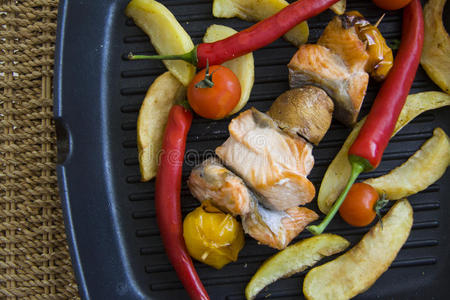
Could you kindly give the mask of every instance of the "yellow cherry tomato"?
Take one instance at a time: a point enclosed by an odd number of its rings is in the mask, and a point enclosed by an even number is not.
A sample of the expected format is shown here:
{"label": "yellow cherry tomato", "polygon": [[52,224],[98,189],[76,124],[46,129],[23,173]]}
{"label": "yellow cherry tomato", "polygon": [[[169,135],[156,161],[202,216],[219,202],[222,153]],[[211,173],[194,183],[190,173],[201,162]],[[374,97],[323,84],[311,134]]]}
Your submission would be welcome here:
{"label": "yellow cherry tomato", "polygon": [[237,260],[239,251],[243,248],[244,242],[244,235],[241,224],[231,215],[224,213],[212,205],[209,201],[204,201],[202,205],[187,215],[183,223],[183,234],[188,252],[195,259],[211,266],[217,269],[221,269],[224,265]]}

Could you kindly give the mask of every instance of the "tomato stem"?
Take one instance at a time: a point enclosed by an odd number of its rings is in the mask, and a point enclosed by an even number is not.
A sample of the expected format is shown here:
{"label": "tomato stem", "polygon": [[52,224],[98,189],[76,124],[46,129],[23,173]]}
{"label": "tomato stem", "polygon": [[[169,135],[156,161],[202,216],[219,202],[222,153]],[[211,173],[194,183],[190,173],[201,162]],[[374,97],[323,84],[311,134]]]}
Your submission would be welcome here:
{"label": "tomato stem", "polygon": [[311,232],[312,234],[317,235],[321,234],[326,228],[333,218],[338,211],[343,202],[347,195],[351,187],[356,180],[360,173],[364,171],[366,168],[362,162],[356,161],[351,161],[352,167],[351,175],[344,190],[331,208],[326,217],[322,221],[319,225],[312,225],[307,227],[307,230]]}
{"label": "tomato stem", "polygon": [[212,80],[212,76],[215,71],[214,71],[211,73],[209,73],[209,65],[208,60],[206,66],[205,78],[201,81],[199,81],[196,85],[195,83],[195,88],[211,88],[214,86],[214,82]]}
{"label": "tomato stem", "polygon": [[374,206],[374,210],[380,222],[381,226],[382,229],[383,227],[383,225],[380,210],[390,201],[386,199],[386,197],[385,193],[383,193],[380,199],[376,202]]}

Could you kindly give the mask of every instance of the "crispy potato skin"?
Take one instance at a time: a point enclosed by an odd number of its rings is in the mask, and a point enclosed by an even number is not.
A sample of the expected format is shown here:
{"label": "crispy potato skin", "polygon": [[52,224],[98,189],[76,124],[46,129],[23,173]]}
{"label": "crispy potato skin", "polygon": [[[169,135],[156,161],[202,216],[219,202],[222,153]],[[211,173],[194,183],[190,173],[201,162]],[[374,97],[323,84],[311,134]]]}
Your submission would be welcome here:
{"label": "crispy potato skin", "polygon": [[346,7],[346,0],[341,0],[331,6],[330,9],[335,13],[339,15],[341,15],[345,13]]}
{"label": "crispy potato skin", "polygon": [[165,127],[167,123],[169,111],[174,104],[185,99],[186,91],[185,87],[169,72],[165,72],[154,81],[147,92],[140,109],[137,124],[137,135],[138,155],[142,181],[148,181],[155,177],[157,172],[159,153],[161,149]]}
{"label": "crispy potato skin", "polygon": [[319,143],[329,128],[331,123],[334,106],[333,102],[323,90],[314,86],[304,86],[306,87],[292,89],[285,92],[276,99],[267,113],[267,114],[273,118],[282,129],[292,136],[301,135],[315,145]]}
{"label": "crispy potato skin", "polygon": [[[345,186],[350,175],[351,170],[351,166],[348,160],[348,150],[353,142],[356,138],[365,119],[357,123],[347,138],[342,147],[327,169],[321,184],[317,200],[320,211],[326,214],[337,198]],[[450,105],[450,95],[440,92],[424,92],[408,96],[405,105],[402,110],[396,125],[393,135],[395,134],[418,115],[425,111]]]}
{"label": "crispy potato skin", "polygon": [[287,277],[311,267],[324,257],[329,256],[344,251],[350,244],[346,239],[340,236],[332,234],[323,234],[311,237],[296,243],[279,252],[265,261],[252,278],[245,290],[247,300],[254,299],[259,292],[266,286],[283,277]]}
{"label": "crispy potato skin", "polygon": [[424,7],[424,42],[421,60],[422,65],[428,75],[442,90],[449,94],[450,94],[450,36],[446,31],[442,21],[443,11],[446,1],[447,0],[429,0]]}
{"label": "crispy potato skin", "polygon": [[[133,0],[126,6],[125,14],[133,20],[149,37],[153,46],[160,55],[183,54],[192,50],[194,45],[190,37],[171,12],[163,5],[157,1],[153,0]],[[187,62],[179,60],[162,60],[167,68],[184,86],[188,85],[195,75],[195,67]]]}
{"label": "crispy potato skin", "polygon": [[[232,110],[229,115],[231,115],[238,112],[245,106],[249,99],[250,95],[254,82],[254,60],[252,52],[242,56],[223,63],[222,65],[232,70],[234,74],[238,77],[241,87],[241,97],[237,105]],[[233,28],[221,25],[214,24],[209,26],[204,36],[203,41],[207,43],[212,42],[226,38],[232,35],[237,32]]]}
{"label": "crispy potato skin", "polygon": [[383,228],[379,222],[362,238],[360,242],[351,249],[336,259],[309,271],[305,278],[303,288],[303,292],[306,298],[311,300],[318,299],[322,300],[327,299],[334,300],[349,299],[367,290],[389,267],[409,235],[413,221],[413,210],[407,199],[403,199],[395,204],[383,218]]}
{"label": "crispy potato skin", "polygon": [[425,189],[439,179],[445,172],[450,162],[450,142],[449,138],[441,128],[435,128],[433,136],[424,143],[421,148],[402,165],[392,170],[388,174],[375,178],[365,180],[365,183],[369,184],[376,189],[379,194],[384,193],[389,200],[394,200],[410,196]]}

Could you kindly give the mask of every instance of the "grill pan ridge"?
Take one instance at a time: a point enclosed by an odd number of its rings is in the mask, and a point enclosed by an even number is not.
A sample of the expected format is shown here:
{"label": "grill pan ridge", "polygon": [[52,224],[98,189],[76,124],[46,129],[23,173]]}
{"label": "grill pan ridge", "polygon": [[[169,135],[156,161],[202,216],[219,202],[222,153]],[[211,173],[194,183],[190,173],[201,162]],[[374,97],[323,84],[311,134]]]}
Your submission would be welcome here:
{"label": "grill pan ridge", "polygon": [[[145,35],[123,12],[128,0],[78,1],[60,0],[55,63],[54,108],[58,139],[58,178],[72,260],[79,286],[80,295],[85,299],[188,299],[165,254],[156,223],[154,204],[154,181],[144,183],[140,182],[136,143],[136,123],[140,105],[149,86],[157,76],[165,71],[163,63],[155,61],[127,61],[126,56],[129,51],[140,54],[156,53]],[[410,237],[389,269],[369,290],[354,299],[445,299],[450,293],[448,282],[450,275],[450,243],[448,230],[450,217],[449,187],[450,171],[423,192],[409,198],[414,209],[414,224]],[[248,237],[237,262],[228,265],[219,271],[199,263],[194,263],[202,280],[212,299],[243,300],[245,285],[263,261],[276,252]],[[255,51],[255,83],[249,102],[245,109],[253,106],[262,111],[266,111],[274,99],[288,88],[288,74],[286,65],[296,49],[284,40],[280,39],[265,48]],[[419,148],[437,126],[450,133],[449,107],[421,114],[392,139],[377,170],[361,175],[361,179],[382,175],[402,163]],[[199,163],[228,137],[227,125],[231,119],[212,121],[195,117],[187,143],[181,195],[183,216],[199,205],[190,194],[185,182],[192,167]],[[193,39],[194,44],[199,43],[207,27],[212,24],[224,24],[240,31],[252,24],[236,19],[217,19],[212,16],[212,0],[167,0],[161,2],[169,8]],[[331,128],[320,145],[314,148],[315,166],[309,177],[318,190],[325,170],[339,149],[350,130],[334,120]],[[260,299],[302,299],[301,286],[306,271],[278,281],[260,294]],[[400,38],[401,12],[388,12],[379,28],[389,42]],[[369,228],[351,228],[337,217],[327,231],[342,235],[355,244]],[[384,13],[369,1],[349,0],[348,10],[357,9],[373,23]],[[333,14],[330,10],[309,21],[310,31],[309,43],[315,43]],[[439,90],[420,67],[410,93],[431,90]],[[360,116],[364,116],[368,111],[380,85],[371,81]],[[292,242],[311,236],[304,232]],[[312,208],[318,211],[314,202]]]}

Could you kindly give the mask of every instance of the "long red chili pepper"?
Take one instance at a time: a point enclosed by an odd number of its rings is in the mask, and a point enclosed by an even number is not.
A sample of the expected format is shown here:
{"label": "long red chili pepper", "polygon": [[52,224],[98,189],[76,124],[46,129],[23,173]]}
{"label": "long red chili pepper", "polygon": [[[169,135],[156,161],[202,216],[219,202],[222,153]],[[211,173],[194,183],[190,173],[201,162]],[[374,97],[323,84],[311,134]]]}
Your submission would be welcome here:
{"label": "long red chili pepper", "polygon": [[251,52],[267,45],[279,38],[295,26],[300,23],[320,13],[338,1],[339,0],[298,0],[270,17],[263,20],[248,28],[225,39],[210,43],[202,43],[198,45],[191,51],[187,53],[179,55],[156,55],[152,56],[140,55],[129,55],[129,59],[153,59],[176,60],[184,60],[200,68],[205,68],[208,61],[210,65],[216,65]]}
{"label": "long red chili pepper", "polygon": [[422,10],[420,0],[414,0],[404,9],[403,16],[402,37],[400,47],[394,62],[393,68],[391,69],[376,98],[366,121],[361,129],[357,138],[349,149],[349,160],[352,166],[352,170],[351,175],[346,187],[332,207],[330,211],[321,224],[307,227],[309,231],[315,234],[321,234],[326,227],[335,215],[346,196],[350,188],[361,172],[372,170],[378,166],[380,162],[384,151],[394,130],[397,121],[413,82],[420,60],[423,43],[424,30]]}
{"label": "long red chili pepper", "polygon": [[175,105],[171,108],[165,131],[162,148],[162,153],[156,179],[156,184],[155,203],[157,215],[157,220],[164,246],[169,259],[177,273],[178,276],[191,299],[196,300],[207,300],[209,297],[197,274],[186,248],[183,236],[180,196],[182,168],[185,150],[186,137],[191,125],[194,114],[180,105]]}

